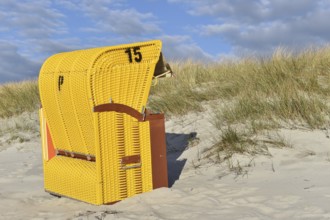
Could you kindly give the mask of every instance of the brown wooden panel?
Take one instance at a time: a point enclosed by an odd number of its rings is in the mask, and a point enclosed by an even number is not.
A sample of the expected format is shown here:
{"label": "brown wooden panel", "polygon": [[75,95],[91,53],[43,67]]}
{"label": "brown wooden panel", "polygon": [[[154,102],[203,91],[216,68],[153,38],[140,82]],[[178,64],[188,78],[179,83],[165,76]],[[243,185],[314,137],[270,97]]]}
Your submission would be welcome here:
{"label": "brown wooden panel", "polygon": [[168,178],[167,167],[166,146],[165,129],[164,114],[153,114],[148,115],[149,117],[150,128],[151,142],[152,164],[153,187],[154,189],[162,187],[168,187]]}
{"label": "brown wooden panel", "polygon": [[132,156],[128,156],[122,157],[121,162],[121,164],[127,164],[136,163],[140,163],[140,155],[130,155]]}
{"label": "brown wooden panel", "polygon": [[94,107],[94,112],[101,112],[114,111],[120,113],[125,113],[135,118],[139,121],[143,121],[144,120],[144,116],[141,113],[134,109],[129,106],[121,104],[115,103],[109,103],[100,105]]}
{"label": "brown wooden panel", "polygon": [[95,162],[95,156],[91,155],[86,155],[78,153],[68,151],[64,150],[57,150],[57,155],[69,157],[81,159]]}

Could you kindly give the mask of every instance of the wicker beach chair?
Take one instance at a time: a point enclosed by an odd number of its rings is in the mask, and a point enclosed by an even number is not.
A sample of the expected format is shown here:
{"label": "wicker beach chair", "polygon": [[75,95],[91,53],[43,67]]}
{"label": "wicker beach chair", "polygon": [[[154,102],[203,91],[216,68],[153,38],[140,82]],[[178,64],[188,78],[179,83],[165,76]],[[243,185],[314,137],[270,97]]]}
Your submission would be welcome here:
{"label": "wicker beach chair", "polygon": [[160,187],[167,187],[167,169],[164,118],[164,114],[152,114],[145,110],[150,88],[153,78],[173,73],[163,60],[161,53],[161,41],[156,40],[146,42],[66,52],[53,55],[44,62],[39,75],[39,86],[41,102],[40,117],[43,154],[44,184],[45,190],[52,194],[69,197],[96,205],[110,204],[138,194]]}

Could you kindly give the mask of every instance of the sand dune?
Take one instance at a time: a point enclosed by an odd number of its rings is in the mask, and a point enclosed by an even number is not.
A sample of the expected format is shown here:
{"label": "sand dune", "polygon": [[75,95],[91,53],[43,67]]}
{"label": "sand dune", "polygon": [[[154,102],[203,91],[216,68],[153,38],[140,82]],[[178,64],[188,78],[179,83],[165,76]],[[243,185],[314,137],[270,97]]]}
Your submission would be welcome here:
{"label": "sand dune", "polygon": [[205,159],[201,159],[200,152],[212,144],[216,132],[207,117],[193,114],[180,119],[173,118],[166,122],[170,188],[162,188],[130,198],[110,206],[94,206],[66,198],[60,198],[54,197],[44,192],[40,140],[32,134],[30,142],[8,144],[0,149],[0,219],[144,219],[259,219],[330,219],[330,141],[325,131],[318,130],[312,131],[283,129],[278,132],[291,142],[292,148],[279,148],[275,146],[268,148],[270,155],[251,156],[247,155],[234,155],[230,161],[218,164],[211,163]]}

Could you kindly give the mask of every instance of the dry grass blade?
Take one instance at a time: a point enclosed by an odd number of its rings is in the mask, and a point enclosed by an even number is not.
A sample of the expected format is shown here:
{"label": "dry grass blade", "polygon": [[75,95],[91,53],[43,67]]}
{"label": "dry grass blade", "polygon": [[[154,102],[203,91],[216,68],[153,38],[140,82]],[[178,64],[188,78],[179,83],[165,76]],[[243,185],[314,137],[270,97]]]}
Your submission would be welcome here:
{"label": "dry grass blade", "polygon": [[40,103],[39,98],[39,94],[37,81],[23,81],[18,83],[12,83],[0,85],[0,118],[4,118],[9,117],[20,114],[24,112],[32,112],[39,108]]}

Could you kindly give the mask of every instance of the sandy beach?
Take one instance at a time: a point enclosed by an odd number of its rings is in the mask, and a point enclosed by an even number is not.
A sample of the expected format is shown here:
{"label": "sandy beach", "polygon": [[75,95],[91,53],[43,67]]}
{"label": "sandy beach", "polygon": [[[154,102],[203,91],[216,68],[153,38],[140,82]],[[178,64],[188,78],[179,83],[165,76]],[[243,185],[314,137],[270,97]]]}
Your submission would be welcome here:
{"label": "sandy beach", "polygon": [[269,155],[245,155],[235,154],[231,159],[221,163],[215,163],[203,158],[201,154],[207,147],[211,145],[216,131],[208,118],[195,113],[184,118],[172,118],[166,121],[168,163],[170,188],[162,188],[130,198],[110,206],[95,206],[63,197],[59,198],[50,195],[44,191],[40,140],[34,133],[28,132],[23,135],[32,137],[29,141],[20,143],[16,141],[1,148],[0,155],[0,219],[133,219],[259,219],[330,219],[330,176],[329,172],[330,162],[330,140],[326,131],[315,130],[282,129],[276,132],[287,140],[291,147],[268,147]]}

